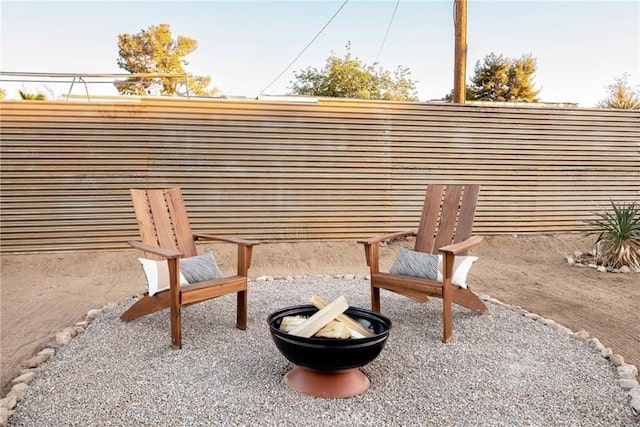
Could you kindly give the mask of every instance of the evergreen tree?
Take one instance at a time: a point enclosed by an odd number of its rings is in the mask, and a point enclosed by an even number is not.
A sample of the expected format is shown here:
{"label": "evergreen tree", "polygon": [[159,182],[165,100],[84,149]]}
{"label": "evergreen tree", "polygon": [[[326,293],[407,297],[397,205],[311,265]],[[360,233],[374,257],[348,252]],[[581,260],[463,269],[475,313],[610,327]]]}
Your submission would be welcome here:
{"label": "evergreen tree", "polygon": [[530,55],[524,55],[518,59],[505,58],[502,54],[498,55],[492,52],[484,58],[482,62],[478,61],[475,66],[474,75],[471,80],[472,84],[467,90],[468,100],[507,102],[537,102],[539,91],[533,88],[533,75],[536,70],[536,60]]}
{"label": "evergreen tree", "polygon": [[508,79],[507,84],[507,92],[506,99],[510,101],[517,101],[534,102],[538,101],[537,95],[541,92],[533,88],[533,75],[536,70],[536,60],[530,55],[523,55],[522,58],[509,60],[510,64],[507,74]]}

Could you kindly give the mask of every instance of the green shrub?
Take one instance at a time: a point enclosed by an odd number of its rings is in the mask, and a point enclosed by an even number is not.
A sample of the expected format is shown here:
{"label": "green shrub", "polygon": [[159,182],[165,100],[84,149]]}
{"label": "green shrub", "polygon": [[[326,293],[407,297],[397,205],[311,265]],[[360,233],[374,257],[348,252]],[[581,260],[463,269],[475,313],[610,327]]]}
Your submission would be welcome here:
{"label": "green shrub", "polygon": [[624,266],[632,268],[640,268],[640,206],[635,203],[626,204],[618,204],[612,201],[613,212],[608,212],[597,214],[598,218],[586,221],[589,226],[588,235],[599,234],[596,243],[596,262],[601,265],[612,268],[620,268]]}

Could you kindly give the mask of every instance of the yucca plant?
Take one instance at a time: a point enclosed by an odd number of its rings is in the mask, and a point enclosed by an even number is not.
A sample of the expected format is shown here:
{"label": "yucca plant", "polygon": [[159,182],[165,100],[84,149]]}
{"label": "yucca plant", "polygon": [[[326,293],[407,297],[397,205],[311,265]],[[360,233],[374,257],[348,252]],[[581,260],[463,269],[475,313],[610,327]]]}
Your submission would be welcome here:
{"label": "yucca plant", "polygon": [[597,214],[598,218],[586,221],[590,228],[587,233],[591,235],[598,234],[596,242],[596,262],[601,265],[615,269],[625,266],[632,268],[640,268],[640,206],[635,203],[625,204],[620,204],[610,201],[614,212],[606,212]]}

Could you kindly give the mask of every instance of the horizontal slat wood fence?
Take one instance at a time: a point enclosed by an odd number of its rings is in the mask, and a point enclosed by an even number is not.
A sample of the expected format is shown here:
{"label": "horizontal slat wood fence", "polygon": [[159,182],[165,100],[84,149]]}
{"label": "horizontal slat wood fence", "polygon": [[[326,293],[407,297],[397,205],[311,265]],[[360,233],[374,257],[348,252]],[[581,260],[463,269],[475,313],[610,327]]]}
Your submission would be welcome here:
{"label": "horizontal slat wood fence", "polygon": [[482,184],[474,230],[475,234],[576,232],[584,230],[584,220],[610,207],[610,201],[640,202],[640,111],[627,111],[495,105],[464,105],[321,99],[316,103],[276,102],[257,100],[195,100],[155,98],[132,99],[128,101],[74,102],[1,101],[1,246],[3,253],[124,248],[127,240],[137,238],[137,227],[128,188],[182,186],[194,230],[268,241],[348,240],[416,227],[425,188],[428,182],[475,183]]}

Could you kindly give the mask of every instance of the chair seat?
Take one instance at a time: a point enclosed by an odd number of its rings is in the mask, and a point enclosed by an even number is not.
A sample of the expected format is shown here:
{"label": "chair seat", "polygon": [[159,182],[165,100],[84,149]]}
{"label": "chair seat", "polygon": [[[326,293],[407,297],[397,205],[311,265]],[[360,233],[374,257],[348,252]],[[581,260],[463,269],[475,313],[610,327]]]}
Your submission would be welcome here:
{"label": "chair seat", "polygon": [[247,278],[242,276],[232,276],[224,278],[211,280],[210,281],[186,285],[183,285],[180,290],[181,298],[181,304],[186,306],[191,304],[200,302],[231,293],[239,292],[247,290]]}

